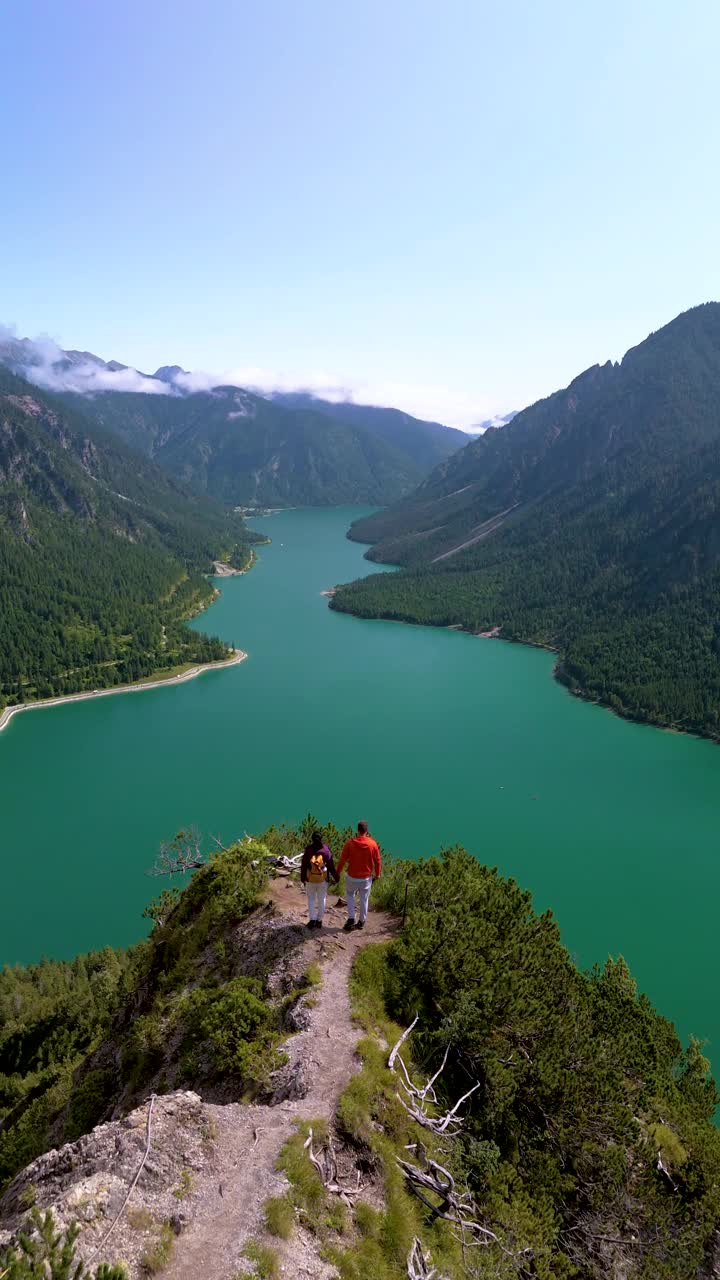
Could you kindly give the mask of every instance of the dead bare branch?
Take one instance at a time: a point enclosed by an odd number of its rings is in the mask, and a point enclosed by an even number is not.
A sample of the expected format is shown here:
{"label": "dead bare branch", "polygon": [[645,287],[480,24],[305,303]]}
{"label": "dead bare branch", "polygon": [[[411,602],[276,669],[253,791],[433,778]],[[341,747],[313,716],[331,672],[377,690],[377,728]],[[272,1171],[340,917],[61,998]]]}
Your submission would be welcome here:
{"label": "dead bare branch", "polygon": [[[463,1125],[463,1119],[457,1113],[464,1102],[481,1086],[481,1082],[477,1082],[458,1101],[454,1107],[441,1116],[428,1115],[427,1107],[428,1101],[434,1106],[439,1106],[434,1086],[441,1075],[447,1063],[450,1046],[447,1046],[440,1066],[433,1076],[421,1087],[414,1086],[400,1051],[401,1047],[418,1022],[418,1014],[393,1047],[389,1056],[388,1065],[396,1076],[409,1101],[405,1100],[398,1091],[396,1095],[408,1114],[419,1124],[437,1134],[455,1135]],[[400,1067],[402,1075],[396,1069],[396,1064]]]}
{"label": "dead bare branch", "polygon": [[400,1049],[411,1033],[419,1020],[419,1014],[416,1013],[415,1017],[410,1025],[403,1033],[391,1051],[388,1061],[389,1070],[394,1070],[394,1063]]}
{"label": "dead bare branch", "polygon": [[446,1280],[431,1263],[429,1256],[424,1253],[421,1240],[414,1238],[407,1260],[407,1272],[408,1280]]}
{"label": "dead bare branch", "polygon": [[[478,1210],[471,1196],[466,1192],[458,1191],[454,1179],[449,1171],[435,1161],[426,1157],[422,1168],[396,1156],[396,1162],[405,1176],[409,1190],[439,1217],[470,1233],[478,1241],[486,1244],[501,1243],[497,1234],[478,1222]],[[439,1204],[429,1198],[428,1193],[436,1197]]]}
{"label": "dead bare branch", "polygon": [[196,827],[179,830],[171,841],[162,842],[154,867],[147,872],[154,876],[181,874],[200,868],[206,864],[207,859],[201,848],[202,838]]}
{"label": "dead bare branch", "polygon": [[674,1192],[677,1193],[679,1189],[662,1157],[662,1153],[658,1150],[656,1166],[658,1170],[665,1178]]}
{"label": "dead bare branch", "polygon": [[317,1156],[313,1149],[313,1131],[310,1127],[304,1147],[326,1190],[331,1193],[339,1196],[349,1209],[354,1209],[353,1199],[358,1196],[364,1188],[358,1173],[356,1188],[343,1186],[339,1180],[336,1157],[332,1138],[328,1137],[327,1144],[322,1146]]}

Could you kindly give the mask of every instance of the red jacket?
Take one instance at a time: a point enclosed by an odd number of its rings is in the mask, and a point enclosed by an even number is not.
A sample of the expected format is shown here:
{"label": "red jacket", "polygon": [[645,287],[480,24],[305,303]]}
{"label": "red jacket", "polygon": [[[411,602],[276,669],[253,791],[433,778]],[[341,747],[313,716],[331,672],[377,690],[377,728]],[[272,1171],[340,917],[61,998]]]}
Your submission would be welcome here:
{"label": "red jacket", "polygon": [[365,879],[370,877],[379,878],[381,874],[381,859],[379,847],[376,841],[370,835],[356,835],[347,842],[344,847],[337,865],[337,872],[338,876],[346,865],[348,874],[354,879]]}

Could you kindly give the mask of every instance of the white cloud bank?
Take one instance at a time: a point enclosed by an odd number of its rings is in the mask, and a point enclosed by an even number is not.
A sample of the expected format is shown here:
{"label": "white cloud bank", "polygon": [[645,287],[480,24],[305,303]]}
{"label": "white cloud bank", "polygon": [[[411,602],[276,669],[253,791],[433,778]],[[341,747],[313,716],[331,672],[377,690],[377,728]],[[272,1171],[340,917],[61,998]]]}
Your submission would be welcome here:
{"label": "white cloud bank", "polygon": [[341,377],[320,369],[308,375],[251,366],[238,366],[215,373],[201,371],[176,373],[169,382],[111,362],[107,363],[87,352],[65,351],[51,338],[17,339],[13,328],[0,325],[0,358],[20,369],[29,380],[49,390],[91,394],[104,391],[137,392],[162,395],[185,394],[206,391],[218,386],[230,385],[268,395],[274,392],[303,392],[334,403],[345,401],[400,409],[416,417],[437,421],[471,432],[483,431],[486,426],[503,420],[507,406],[499,406],[483,396],[432,383],[378,381]]}
{"label": "white cloud bank", "polygon": [[204,391],[219,385],[237,386],[266,395],[276,392],[303,392],[333,403],[348,402],[400,409],[418,418],[440,422],[470,432],[484,429],[488,419],[499,422],[506,412],[507,405],[500,408],[488,398],[456,390],[439,384],[366,380],[340,377],[320,370],[309,375],[250,366],[238,366],[220,373],[196,372],[177,375],[173,384],[186,392]]}

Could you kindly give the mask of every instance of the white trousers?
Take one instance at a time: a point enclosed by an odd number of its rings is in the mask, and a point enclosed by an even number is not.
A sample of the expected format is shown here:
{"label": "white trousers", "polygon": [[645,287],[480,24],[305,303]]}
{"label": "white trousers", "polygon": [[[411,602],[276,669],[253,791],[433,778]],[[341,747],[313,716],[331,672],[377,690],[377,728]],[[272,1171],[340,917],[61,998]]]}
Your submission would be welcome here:
{"label": "white trousers", "polygon": [[354,922],[357,896],[359,920],[363,921],[367,918],[368,903],[372,882],[372,877],[360,879],[346,875],[346,884],[347,910],[349,919]]}
{"label": "white trousers", "polygon": [[309,915],[311,921],[318,920],[322,920],[325,911],[327,895],[327,881],[316,883],[308,882],[306,886]]}

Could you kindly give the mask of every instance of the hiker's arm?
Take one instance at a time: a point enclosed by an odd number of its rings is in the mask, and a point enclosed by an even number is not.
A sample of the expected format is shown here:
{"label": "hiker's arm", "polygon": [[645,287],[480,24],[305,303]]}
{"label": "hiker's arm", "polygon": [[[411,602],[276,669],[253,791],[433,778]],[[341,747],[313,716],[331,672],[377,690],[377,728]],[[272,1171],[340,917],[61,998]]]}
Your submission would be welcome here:
{"label": "hiker's arm", "polygon": [[382,867],[380,851],[378,845],[376,844],[373,854],[373,858],[375,874],[375,879],[379,879],[381,877]]}
{"label": "hiker's arm", "polygon": [[327,860],[328,874],[332,882],[336,884],[339,882],[339,874],[336,869],[332,853],[330,853]]}
{"label": "hiker's arm", "polygon": [[337,866],[337,874],[338,880],[347,860],[347,853],[346,851],[347,847],[345,847],[342,852],[339,859]]}
{"label": "hiker's arm", "polygon": [[306,884],[307,882],[308,867],[309,861],[309,855],[307,849],[303,853],[300,870],[300,877],[301,883]]}

